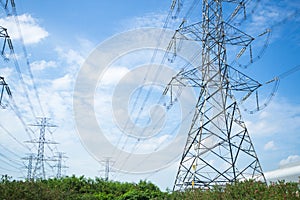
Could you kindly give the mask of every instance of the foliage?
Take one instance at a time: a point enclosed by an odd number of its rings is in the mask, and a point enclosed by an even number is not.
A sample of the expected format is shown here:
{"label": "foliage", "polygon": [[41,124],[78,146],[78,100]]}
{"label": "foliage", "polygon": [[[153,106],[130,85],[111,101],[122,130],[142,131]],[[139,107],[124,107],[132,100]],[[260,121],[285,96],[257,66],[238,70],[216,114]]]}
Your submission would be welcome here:
{"label": "foliage", "polygon": [[252,180],[241,182],[237,182],[233,184],[229,184],[224,187],[219,186],[215,186],[214,188],[206,190],[202,190],[196,189],[183,192],[175,192],[171,195],[173,199],[183,200],[184,199],[199,199],[208,200],[213,199],[226,200],[230,199],[251,200],[294,200],[299,199],[300,192],[299,183],[294,183],[290,182],[286,183],[283,180],[277,183],[273,183],[269,186],[264,183],[260,182],[256,182]]}
{"label": "foliage", "polygon": [[158,187],[151,183],[146,181],[141,181],[137,184],[133,183],[124,183],[108,181],[99,178],[93,179],[83,177],[85,176],[78,177],[72,176],[58,179],[38,180],[34,181],[12,180],[7,176],[2,176],[0,183],[0,199],[12,200],[19,199],[41,200],[45,199],[65,200],[69,199],[76,200],[109,200],[113,199],[120,200],[140,200],[161,199],[165,199],[168,194],[160,191]]}
{"label": "foliage", "polygon": [[252,181],[238,182],[234,184],[229,184],[224,187],[216,186],[214,188],[206,190],[195,189],[182,192],[163,192],[156,186],[152,183],[145,181],[141,181],[138,183],[123,183],[103,180],[99,178],[91,179],[83,176],[77,177],[74,176],[57,179],[39,180],[33,181],[13,180],[5,174],[0,181],[0,199],[4,199],[8,200],[12,199],[49,200],[53,199],[58,200],[72,199],[77,200],[153,200],[159,200],[164,199],[168,200],[201,199],[243,199],[248,200],[263,199],[261,200],[270,199],[280,200],[287,199],[300,199],[299,183],[287,183],[283,181],[277,183],[273,183],[268,186],[264,183]]}

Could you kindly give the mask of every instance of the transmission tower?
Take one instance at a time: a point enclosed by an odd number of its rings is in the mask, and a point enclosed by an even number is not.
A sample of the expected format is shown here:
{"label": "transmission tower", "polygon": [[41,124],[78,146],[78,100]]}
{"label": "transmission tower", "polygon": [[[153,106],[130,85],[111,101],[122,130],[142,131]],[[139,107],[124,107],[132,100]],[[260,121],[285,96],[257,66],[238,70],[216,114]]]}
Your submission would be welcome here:
{"label": "transmission tower", "polygon": [[44,179],[46,178],[44,162],[48,160],[54,161],[53,159],[49,159],[45,158],[45,144],[56,144],[58,143],[48,140],[46,140],[46,128],[54,127],[58,127],[55,125],[51,125],[53,124],[48,123],[49,118],[38,118],[39,121],[35,124],[30,125],[33,126],[39,127],[39,138],[38,140],[34,139],[28,142],[31,143],[37,143],[38,145],[38,150],[36,158],[36,162],[33,170],[32,177],[34,179]]}
{"label": "transmission tower", "polygon": [[[112,170],[112,166],[115,162],[116,161],[112,161],[110,157],[106,157],[104,161],[103,159],[101,162],[102,163],[105,165],[105,171],[104,169],[105,175],[105,180],[108,181],[109,179],[109,174],[110,174]],[[104,171],[102,170],[101,170],[99,171]]]}
{"label": "transmission tower", "polygon": [[[236,1],[224,0],[202,0],[202,22],[186,26],[181,26],[177,31],[177,35],[173,39],[187,39],[200,42],[202,47],[201,62],[200,66],[185,69],[179,72],[170,82],[165,90],[164,95],[176,87],[195,87],[199,88],[199,93],[192,122],[177,173],[173,190],[184,190],[190,188],[209,188],[215,185],[223,185],[240,180],[253,179],[265,181],[263,172],[252,143],[249,134],[238,107],[238,103],[234,96],[234,92],[242,92],[246,93],[245,99],[262,85],[227,64],[227,53],[226,45],[236,45],[242,48],[238,55],[243,53],[249,46],[254,39],[250,36],[234,27],[230,23],[238,11],[245,6],[245,1],[240,0]],[[229,3],[238,3],[237,7],[230,17],[225,23],[223,16],[222,6],[224,2]]]}
{"label": "transmission tower", "polygon": [[28,160],[28,163],[26,167],[27,169],[27,175],[26,179],[28,180],[32,180],[32,168],[33,160],[35,159],[35,155],[32,153],[31,152],[28,156],[28,157],[21,158],[24,160]]}
{"label": "transmission tower", "polygon": [[67,166],[63,165],[63,159],[66,158],[68,158],[63,154],[66,154],[62,152],[58,152],[57,155],[58,156],[54,156],[57,158],[57,164],[53,167],[57,167],[57,171],[56,178],[61,178],[62,176],[62,168],[67,168]]}
{"label": "transmission tower", "polygon": [[[0,37],[3,41],[2,47],[1,50],[1,55],[6,62],[8,60],[8,56],[10,53],[10,52],[7,48],[7,47],[11,48],[12,45],[11,40],[7,32],[7,29],[1,26],[0,27]],[[5,82],[4,77],[0,77],[1,94],[0,99],[0,105],[1,107],[5,107],[2,103],[4,96],[4,95],[5,90],[7,94],[11,99],[12,95],[11,92],[7,83]]]}

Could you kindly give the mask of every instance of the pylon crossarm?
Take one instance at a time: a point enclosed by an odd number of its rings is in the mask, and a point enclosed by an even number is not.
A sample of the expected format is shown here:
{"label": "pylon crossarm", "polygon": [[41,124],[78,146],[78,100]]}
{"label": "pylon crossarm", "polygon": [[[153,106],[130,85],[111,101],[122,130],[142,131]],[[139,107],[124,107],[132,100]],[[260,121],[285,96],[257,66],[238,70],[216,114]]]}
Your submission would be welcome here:
{"label": "pylon crossarm", "polygon": [[1,86],[0,91],[1,89],[0,94],[0,106],[3,108],[7,107],[6,106],[2,104],[2,103],[4,96],[5,91],[9,98],[12,98],[12,94],[9,87],[7,83],[5,82],[4,77],[0,77],[0,88]]}
{"label": "pylon crossarm", "polygon": [[230,88],[230,89],[234,91],[251,92],[255,91],[257,89],[262,86],[262,84],[250,77],[246,75],[240,71],[236,69],[231,66],[227,65],[227,70],[228,76],[227,78],[229,82]]}
{"label": "pylon crossarm", "polygon": [[12,53],[12,43],[10,37],[7,32],[7,29],[1,26],[0,27],[0,38],[4,39],[3,40],[1,51],[1,56],[5,59],[3,60],[8,61],[9,59],[9,55],[13,54]]}

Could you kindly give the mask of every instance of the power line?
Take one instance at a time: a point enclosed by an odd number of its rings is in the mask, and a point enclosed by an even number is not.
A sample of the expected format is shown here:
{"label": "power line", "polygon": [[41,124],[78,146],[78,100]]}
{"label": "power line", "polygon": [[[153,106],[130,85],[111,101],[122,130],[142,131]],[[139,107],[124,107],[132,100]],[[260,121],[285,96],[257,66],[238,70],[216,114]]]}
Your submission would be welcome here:
{"label": "power line", "polygon": [[[0,169],[5,170],[7,173],[7,171],[15,173],[19,173],[21,171],[16,171],[9,169],[5,168],[2,166],[0,166]],[[17,167],[16,169],[18,169]]]}
{"label": "power line", "polygon": [[0,128],[2,128],[7,135],[8,135],[21,146],[27,149],[27,150],[31,151],[31,150],[28,146],[21,142],[9,131],[0,124]]}
{"label": "power line", "polygon": [[[134,122],[135,125],[139,118],[148,100],[153,89],[153,84],[151,84],[149,89],[146,94],[145,98],[144,98],[140,107],[138,110],[138,114]],[[167,59],[169,51],[171,47],[170,44],[169,44],[165,53],[161,61],[158,69],[156,70],[154,78],[156,80],[152,81],[155,82],[156,81],[161,70],[159,70],[165,62]],[[180,27],[185,23],[185,19],[189,16],[198,4],[200,0],[194,0],[191,6],[185,16],[182,23],[181,22]],[[178,1],[173,1],[170,10],[163,27],[163,32],[167,26],[168,23],[174,9],[176,3],[181,3]],[[143,90],[139,88],[137,96],[134,101],[132,107],[130,114],[130,116],[131,116],[137,105],[137,103],[140,98],[142,91]],[[133,146],[132,150],[131,150],[129,155],[126,158],[122,165],[123,167],[127,161],[131,156],[139,143],[140,143],[141,139],[137,139]],[[152,64],[157,56],[158,48],[156,48],[153,53],[150,62]],[[148,68],[143,80],[143,84],[145,83],[148,77],[150,70],[150,68]],[[128,118],[125,124],[124,132],[125,131],[126,131],[130,118]],[[123,151],[125,147],[126,146],[128,141],[128,137],[127,137],[122,147]],[[121,136],[118,140],[117,145],[118,146],[123,136],[122,134]],[[130,133],[133,129],[133,126],[129,131]],[[157,46],[160,44],[161,40],[159,40],[159,42]],[[177,33],[175,32],[174,36]],[[120,155],[119,153],[118,158]]]}
{"label": "power line", "polygon": [[4,155],[5,154],[0,153],[0,155],[1,156],[11,162],[6,162],[8,161],[4,160],[0,157],[1,160],[3,162],[7,165],[16,169],[20,169],[14,165],[10,164],[13,163],[17,165],[22,166],[21,164],[11,159]]}
{"label": "power line", "polygon": [[32,140],[32,135],[30,135],[34,133],[29,131],[31,131],[31,129],[28,129],[27,125],[24,120],[18,107],[14,100],[14,98],[11,98],[11,103],[9,104],[11,108],[14,112],[17,117],[21,123],[30,140]]}
{"label": "power line", "polygon": [[0,144],[1,148],[5,149],[5,150],[13,155],[18,158],[20,158],[19,154],[18,156],[14,151],[12,151],[6,147],[4,145]]}
{"label": "power line", "polygon": [[284,72],[277,76],[279,79],[283,79],[299,71],[300,69],[300,65],[298,65]]}
{"label": "power line", "polygon": [[33,74],[31,68],[27,51],[24,40],[20,24],[18,17],[16,8],[15,3],[12,3],[12,11],[15,21],[17,25],[18,30],[20,38],[23,51],[25,59],[26,59],[26,63],[29,73],[30,79],[31,79],[35,94],[37,100],[42,114],[44,117],[44,112],[42,107],[40,99],[36,85]]}
{"label": "power line", "polygon": [[10,57],[12,57],[15,68],[19,76],[19,78],[21,82],[21,86],[24,92],[24,94],[29,104],[29,106],[33,116],[36,117],[33,107],[33,105],[29,97],[29,93],[24,80],[23,77],[19,64],[16,57],[10,36],[8,34],[7,29],[1,26],[0,27],[0,37],[4,39],[3,45],[2,49],[1,54],[4,58],[4,59],[9,60],[9,59],[5,53],[5,51],[7,48],[8,47],[10,51]]}
{"label": "power line", "polygon": [[[167,16],[164,22],[163,28],[161,31],[160,36],[164,36],[163,35],[165,32],[170,19],[172,18],[172,14],[174,10],[177,3],[180,3],[176,0],[173,0],[169,11]],[[153,64],[159,49],[158,48],[162,41],[162,37],[160,37],[157,42],[157,48],[155,48],[153,54],[151,58],[150,63]],[[137,97],[136,97],[134,102],[133,103],[132,109],[129,115],[130,116],[131,116],[137,104],[137,101],[140,97],[142,92],[141,88],[138,92]],[[148,77],[150,70],[150,68],[147,68],[147,71],[145,75],[143,80],[143,84],[145,83]],[[130,119],[128,118],[126,122],[124,128],[124,130],[125,132],[129,123]],[[120,138],[118,140],[116,146],[118,147],[120,142],[123,137],[123,133]],[[127,139],[126,139],[125,144],[126,146],[127,140]],[[115,150],[113,153],[114,156],[115,152]],[[158,69],[157,71],[159,71]]]}

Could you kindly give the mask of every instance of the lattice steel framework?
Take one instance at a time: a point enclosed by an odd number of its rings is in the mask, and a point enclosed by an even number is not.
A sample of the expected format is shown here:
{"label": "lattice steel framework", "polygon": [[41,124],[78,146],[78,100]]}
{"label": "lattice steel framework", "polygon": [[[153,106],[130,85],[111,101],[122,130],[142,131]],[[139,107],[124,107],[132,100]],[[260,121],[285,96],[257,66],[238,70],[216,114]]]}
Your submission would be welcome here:
{"label": "lattice steel framework", "polygon": [[[7,29],[1,26],[0,27],[0,37],[2,41],[3,39],[2,47],[0,51],[0,53],[4,60],[7,61],[8,59],[8,57],[6,57],[10,54],[10,50],[8,53],[8,49],[7,47],[11,48],[12,45],[11,40],[7,32]],[[5,106],[3,103],[4,93],[6,93],[10,99],[12,96],[12,94],[9,87],[7,83],[5,82],[4,77],[1,76],[0,79],[0,86],[1,90],[0,99],[0,105],[3,109]]]}
{"label": "lattice steel framework", "polygon": [[62,168],[67,168],[67,166],[63,165],[63,159],[68,157],[65,156],[65,153],[61,152],[59,152],[58,151],[57,156],[55,156],[57,159],[57,164],[53,167],[57,167],[57,171],[56,178],[61,178],[62,176]]}
{"label": "lattice steel framework", "polygon": [[21,158],[24,160],[28,160],[28,163],[26,167],[27,169],[27,175],[26,179],[28,180],[32,180],[32,174],[33,160],[35,159],[35,155],[33,153],[29,153],[27,157]]}
{"label": "lattice steel framework", "polygon": [[199,87],[200,91],[188,136],[175,181],[173,190],[182,190],[190,188],[209,188],[215,185],[223,185],[234,182],[238,180],[253,179],[265,181],[263,172],[239,109],[238,104],[234,97],[234,92],[245,92],[244,100],[262,85],[261,84],[235,69],[227,64],[226,45],[238,45],[241,49],[237,56],[240,56],[251,43],[255,39],[250,36],[237,29],[224,21],[222,7],[223,2],[238,3],[240,8],[244,1],[203,0],[203,21],[189,26],[180,27],[175,35],[173,39],[175,40],[179,38],[202,42],[201,66],[180,71],[170,82],[165,92],[170,91],[172,87]]}
{"label": "lattice steel framework", "polygon": [[0,96],[0,105],[3,109],[5,106],[6,105],[3,105],[2,101],[3,101],[5,90],[10,99],[12,96],[12,95],[9,87],[7,83],[5,82],[4,77],[1,77],[0,75],[0,91],[1,89]]}
{"label": "lattice steel framework", "polygon": [[39,127],[39,131],[40,131],[39,135],[39,139],[37,140],[35,139],[28,142],[31,143],[37,143],[38,145],[38,151],[35,159],[37,160],[33,169],[32,176],[33,179],[44,179],[46,178],[45,167],[44,165],[45,161],[57,161],[54,159],[50,159],[45,157],[45,144],[56,144],[58,143],[48,140],[46,140],[46,128],[54,127],[58,127],[55,125],[53,125],[48,122],[49,119],[44,117],[42,118],[37,118],[39,119],[38,123],[30,125],[33,126]]}

